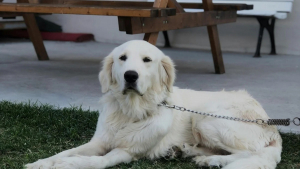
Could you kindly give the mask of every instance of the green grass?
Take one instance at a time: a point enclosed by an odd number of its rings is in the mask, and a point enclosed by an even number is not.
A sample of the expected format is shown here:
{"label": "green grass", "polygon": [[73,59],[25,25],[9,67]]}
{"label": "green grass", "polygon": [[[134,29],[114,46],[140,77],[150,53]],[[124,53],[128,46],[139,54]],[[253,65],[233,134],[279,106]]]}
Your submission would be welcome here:
{"label": "green grass", "polygon": [[[98,112],[85,111],[80,108],[66,108],[60,109],[56,107],[47,105],[40,105],[33,103],[19,104],[3,101],[0,104],[0,169],[21,169],[24,164],[33,162],[41,158],[45,158],[51,156],[64,150],[78,146],[88,141],[92,136],[95,129],[98,115]],[[144,159],[128,164],[123,164],[113,167],[122,169],[125,168],[141,169],[178,168],[178,169],[185,168],[193,169],[198,167],[189,159],[175,159],[171,160],[163,159],[152,161]],[[283,144],[282,161],[278,167],[279,168],[286,168],[290,169],[295,168],[300,168],[300,136],[292,134],[282,134],[284,146]]]}

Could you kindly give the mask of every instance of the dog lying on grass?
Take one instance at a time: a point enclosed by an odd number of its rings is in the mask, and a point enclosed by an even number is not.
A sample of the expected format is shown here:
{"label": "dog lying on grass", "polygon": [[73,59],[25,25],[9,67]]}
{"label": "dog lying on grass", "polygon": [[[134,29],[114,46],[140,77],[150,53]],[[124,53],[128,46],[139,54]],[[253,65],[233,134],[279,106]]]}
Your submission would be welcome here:
{"label": "dog lying on grass", "polygon": [[183,157],[194,156],[194,161],[200,166],[221,166],[227,169],[274,169],[281,159],[282,141],[276,127],[243,122],[233,121],[183,112],[157,105],[163,102],[172,105],[182,106],[192,110],[209,113],[253,120],[258,119],[268,119],[267,114],[258,102],[244,91],[230,92],[210,92],[196,91],[174,87],[175,73],[174,65],[171,59],[154,46],[144,41],[130,41],[114,49],[105,59],[99,77],[104,95],[101,99],[99,108],[100,113],[96,131],[91,141],[79,147],[64,151],[47,159],[43,159],[31,164],[26,165],[27,169],[97,169],[110,167],[122,163],[127,163],[145,157],[152,159],[163,157],[167,155],[173,147],[179,147],[183,153]]}

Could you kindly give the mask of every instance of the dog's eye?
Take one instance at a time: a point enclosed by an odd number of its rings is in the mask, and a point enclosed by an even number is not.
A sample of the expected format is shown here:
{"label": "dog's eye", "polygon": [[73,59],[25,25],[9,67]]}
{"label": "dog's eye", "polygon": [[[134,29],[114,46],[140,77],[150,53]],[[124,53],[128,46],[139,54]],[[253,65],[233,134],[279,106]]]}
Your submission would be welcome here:
{"label": "dog's eye", "polygon": [[127,57],[126,55],[122,55],[119,59],[123,61],[126,61]]}
{"label": "dog's eye", "polygon": [[148,57],[146,57],[142,60],[145,62],[151,62],[152,60]]}

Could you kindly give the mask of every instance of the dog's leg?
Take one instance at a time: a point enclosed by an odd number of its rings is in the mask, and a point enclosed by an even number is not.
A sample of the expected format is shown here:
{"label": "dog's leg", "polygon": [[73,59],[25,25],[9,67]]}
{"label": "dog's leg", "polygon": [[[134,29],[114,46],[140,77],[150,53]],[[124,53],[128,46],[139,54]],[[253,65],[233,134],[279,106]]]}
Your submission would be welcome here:
{"label": "dog's leg", "polygon": [[45,159],[39,160],[37,162],[29,164],[26,165],[27,169],[43,168],[47,169],[53,166],[54,162],[59,159],[66,157],[69,157],[77,155],[86,156],[92,156],[101,155],[105,154],[105,150],[101,145],[101,143],[94,140],[79,147],[64,151],[58,154],[51,157]]}
{"label": "dog's leg", "polygon": [[181,149],[183,153],[183,157],[201,156],[208,156],[215,155],[210,149],[203,147],[197,147],[197,145],[192,146],[186,143],[181,147]]}
{"label": "dog's leg", "polygon": [[58,169],[100,169],[109,167],[114,166],[121,163],[127,163],[131,162],[133,158],[130,154],[125,151],[121,149],[115,149],[108,153],[104,156],[90,156],[92,157],[83,156],[69,157],[63,158],[59,160],[54,164],[53,168]]}
{"label": "dog's leg", "polygon": [[214,166],[223,167],[230,163],[231,163],[237,160],[242,158],[246,158],[251,156],[251,153],[249,152],[246,152],[242,153],[227,155],[221,155],[203,156],[198,156],[193,159],[199,166]]}

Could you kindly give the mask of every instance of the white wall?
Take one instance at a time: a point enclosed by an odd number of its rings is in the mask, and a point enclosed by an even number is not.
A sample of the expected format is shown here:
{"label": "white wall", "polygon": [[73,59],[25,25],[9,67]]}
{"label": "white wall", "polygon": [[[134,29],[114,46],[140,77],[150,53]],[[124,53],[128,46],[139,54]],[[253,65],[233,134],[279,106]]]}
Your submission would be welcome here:
{"label": "white wall", "polygon": [[[122,43],[131,39],[143,39],[143,34],[135,35],[127,35],[123,32],[119,32],[118,27],[117,17],[109,16],[94,16],[72,15],[53,15],[44,17],[63,26],[63,32],[79,32],[94,33],[96,41],[111,43]],[[258,35],[259,25],[255,18],[243,18],[239,17],[236,23],[221,25],[219,27],[220,38],[223,51],[243,52],[254,53],[256,47]],[[300,48],[299,44],[300,40],[300,10],[300,1],[295,0],[292,13],[284,20],[277,20],[275,31],[276,35],[276,40],[277,52],[280,54],[300,55]],[[177,47],[184,48],[203,49],[208,50],[210,47],[206,29],[204,26],[200,28],[195,28],[180,30],[169,31],[170,38],[172,46]],[[265,31],[262,48],[262,53],[268,53],[270,50],[269,34]],[[158,41],[158,45],[162,45],[164,41],[161,34]]]}

